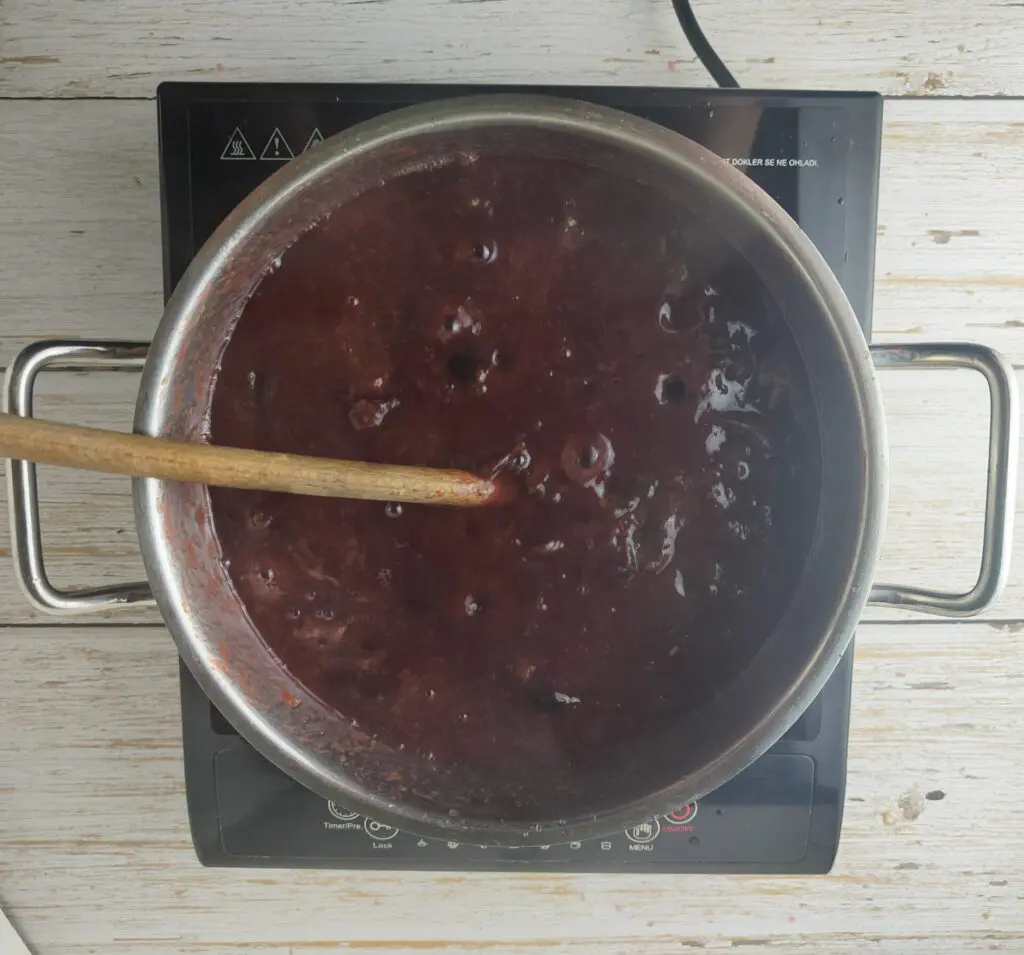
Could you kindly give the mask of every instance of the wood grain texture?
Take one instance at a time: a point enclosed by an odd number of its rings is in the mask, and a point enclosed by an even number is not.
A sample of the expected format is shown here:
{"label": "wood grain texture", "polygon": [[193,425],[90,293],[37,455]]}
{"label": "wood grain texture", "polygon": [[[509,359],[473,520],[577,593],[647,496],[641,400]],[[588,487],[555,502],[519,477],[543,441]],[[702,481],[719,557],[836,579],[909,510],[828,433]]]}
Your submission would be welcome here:
{"label": "wood grain texture", "polygon": [[858,635],[845,824],[839,859],[831,876],[812,878],[411,874],[202,870],[191,853],[182,787],[175,653],[165,632],[157,628],[13,628],[0,631],[5,666],[0,673],[0,886],[5,907],[35,951],[49,955],[102,953],[292,953],[359,950],[370,953],[477,952],[656,953],[741,949],[749,953],[932,953],[1024,950],[1024,843],[1019,822],[1024,763],[1012,757],[1024,711],[1024,638],[1019,627],[940,623],[928,626],[868,625]]}
{"label": "wood grain texture", "polygon": [[41,337],[152,337],[162,310],[162,267],[157,150],[156,108],[153,103],[123,102],[53,103],[0,101],[0,195],[4,200],[0,219],[0,333],[5,363],[25,342]]}
{"label": "wood grain texture", "polygon": [[[655,84],[705,86],[710,82],[684,38],[667,0],[547,0],[543,4],[522,0],[301,0],[284,7],[269,0],[244,0],[167,6],[158,0],[126,0],[117,4],[68,0],[5,0],[0,17],[0,96],[152,96],[158,82],[170,79],[219,79],[253,81],[422,81]],[[894,95],[1011,95],[1024,93],[1024,64],[1018,54],[1024,9],[1006,0],[907,0],[899,5],[877,0],[838,5],[828,0],[787,0],[738,6],[733,0],[700,0],[694,5],[707,35],[744,87],[772,88],[876,89]]]}
{"label": "wood grain texture", "polygon": [[456,506],[479,506],[504,499],[495,483],[465,471],[342,460],[166,440],[126,432],[37,419],[32,420],[0,412],[0,456],[101,473],[205,484],[210,486],[373,501]]}
{"label": "wood grain texture", "polygon": [[886,102],[880,185],[874,325],[876,339],[922,341],[944,339],[981,341],[1003,352],[1017,365],[1024,365],[1024,273],[1019,234],[1024,217],[1024,101],[998,101],[940,104],[933,102]]}

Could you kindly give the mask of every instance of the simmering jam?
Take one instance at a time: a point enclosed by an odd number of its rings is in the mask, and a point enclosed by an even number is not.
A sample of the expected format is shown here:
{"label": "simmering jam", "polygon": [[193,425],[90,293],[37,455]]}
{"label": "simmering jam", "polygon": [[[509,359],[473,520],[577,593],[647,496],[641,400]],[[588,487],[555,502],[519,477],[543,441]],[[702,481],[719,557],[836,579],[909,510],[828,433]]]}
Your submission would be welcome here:
{"label": "simmering jam", "polygon": [[802,361],[781,314],[755,274],[713,227],[646,185],[577,162],[480,155],[409,173],[349,201],[300,238],[265,276],[244,308],[224,352],[211,407],[210,440],[219,444],[338,458],[465,469],[511,482],[517,490],[511,503],[468,509],[400,505],[211,489],[212,516],[231,579],[254,625],[282,664],[315,695],[381,742],[437,766],[470,765],[506,780],[543,780],[557,765],[594,773],[634,741],[692,715],[741,672],[781,618],[794,591],[814,528],[821,475],[817,421]]}

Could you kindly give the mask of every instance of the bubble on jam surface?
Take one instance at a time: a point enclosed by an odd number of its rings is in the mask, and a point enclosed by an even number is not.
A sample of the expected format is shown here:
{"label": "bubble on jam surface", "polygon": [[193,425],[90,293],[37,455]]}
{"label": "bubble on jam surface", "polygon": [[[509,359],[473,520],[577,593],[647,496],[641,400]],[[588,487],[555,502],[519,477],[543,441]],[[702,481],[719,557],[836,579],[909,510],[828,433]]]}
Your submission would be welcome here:
{"label": "bubble on jam surface", "polygon": [[487,363],[481,362],[476,369],[475,380],[477,387],[477,391],[482,394],[486,393],[488,389],[486,382],[491,372],[495,366],[491,363]]}
{"label": "bubble on jam surface", "polygon": [[257,378],[255,370],[250,370],[247,375],[247,383],[250,391],[255,391]]}
{"label": "bubble on jam surface", "polygon": [[541,554],[550,554],[564,549],[566,545],[563,540],[550,540],[534,549]]}
{"label": "bubble on jam surface", "polygon": [[492,263],[497,258],[498,252],[497,242],[493,241],[488,242],[478,241],[473,244],[471,250],[472,257],[476,262],[483,263]]}
{"label": "bubble on jam surface", "polygon": [[301,619],[301,610],[298,608],[290,608],[286,613],[286,617],[290,620],[295,621]]}
{"label": "bubble on jam surface", "polygon": [[662,405],[679,403],[686,397],[687,391],[685,382],[677,376],[669,374],[660,374],[657,379],[654,392],[657,401]]}
{"label": "bubble on jam surface", "polygon": [[749,324],[737,321],[727,321],[726,326],[730,339],[740,333],[745,334],[748,344],[757,333]]}
{"label": "bubble on jam surface", "polygon": [[581,698],[564,693],[556,690],[553,694],[554,702],[564,705],[574,705],[582,702]]}
{"label": "bubble on jam surface", "polygon": [[249,524],[255,530],[260,531],[267,530],[273,522],[273,515],[260,509],[254,509],[249,516]]}
{"label": "bubble on jam surface", "polygon": [[758,409],[746,403],[746,392],[749,380],[742,382],[728,378],[721,368],[711,370],[708,381],[702,390],[702,396],[694,415],[694,422],[698,421],[706,412],[713,411],[726,413],[737,412],[748,412],[760,414]]}
{"label": "bubble on jam surface", "polygon": [[745,461],[739,461],[736,469],[738,481],[744,481],[749,477],[751,469],[749,463]]}
{"label": "bubble on jam surface", "polygon": [[512,667],[514,675],[523,683],[527,683],[533,676],[537,670],[537,666],[525,659],[520,659]]}
{"label": "bubble on jam surface", "polygon": [[[532,463],[532,456],[527,448],[521,444],[503,456],[492,469],[490,476],[492,480],[503,473],[522,473],[528,471]],[[545,480],[546,476],[540,480]]]}
{"label": "bubble on jam surface", "polygon": [[731,489],[727,488],[723,483],[719,481],[712,486],[711,490],[712,496],[722,509],[728,509],[735,501],[735,496]]}
{"label": "bubble on jam surface", "polygon": [[615,517],[620,518],[634,511],[640,504],[640,497],[634,497],[628,501],[622,506],[613,511]]}
{"label": "bubble on jam surface", "polygon": [[276,576],[272,568],[261,568],[256,573],[257,579],[266,586],[273,584]]}
{"label": "bubble on jam surface", "polygon": [[684,524],[683,520],[672,514],[662,524],[661,533],[660,553],[658,559],[649,564],[648,569],[660,574],[671,563],[675,556],[676,542],[678,535]]}
{"label": "bubble on jam surface", "polygon": [[676,569],[673,582],[674,589],[679,596],[684,597],[686,596],[683,576],[681,570]]}
{"label": "bubble on jam surface", "polygon": [[721,448],[725,442],[726,438],[726,433],[723,427],[719,425],[713,425],[710,429],[705,442],[706,450],[709,456],[716,454]]}
{"label": "bubble on jam surface", "polygon": [[400,402],[398,398],[385,399],[371,398],[364,398],[356,401],[352,406],[349,413],[349,420],[355,430],[360,431],[378,427],[382,424],[389,412],[398,407]]}
{"label": "bubble on jam surface", "polygon": [[333,620],[335,616],[335,612],[328,608],[320,608],[315,611],[314,615],[317,619],[325,621]]}
{"label": "bubble on jam surface", "polygon": [[458,306],[453,310],[448,310],[443,314],[441,326],[441,338],[444,340],[467,332],[471,334],[479,335],[481,328],[480,320],[475,317],[470,307],[471,303],[467,299],[467,302]]}
{"label": "bubble on jam surface", "polygon": [[535,471],[526,475],[525,480],[527,490],[529,494],[545,497],[547,493],[547,483],[550,478],[550,472],[539,473],[539,471]]}
{"label": "bubble on jam surface", "polygon": [[658,322],[660,327],[667,332],[674,333],[678,331],[673,318],[673,312],[671,304],[666,301],[661,304],[658,314]]}
{"label": "bubble on jam surface", "polygon": [[396,519],[402,515],[403,511],[402,505],[398,502],[389,502],[385,504],[384,509],[385,516],[392,519]]}
{"label": "bubble on jam surface", "polygon": [[464,602],[464,608],[467,616],[474,616],[480,612],[482,608],[481,604],[477,600],[473,595],[466,595]]}
{"label": "bubble on jam surface", "polygon": [[591,435],[571,434],[563,447],[561,455],[562,468],[570,480],[588,487],[596,487],[599,478],[611,471],[615,460],[614,450],[611,442],[605,434],[595,433]]}
{"label": "bubble on jam surface", "polygon": [[[639,544],[635,536],[640,526],[639,522],[635,517],[629,516],[623,540],[623,549],[628,572],[634,575],[639,569]],[[617,546],[618,531],[613,538],[613,546]]]}
{"label": "bubble on jam surface", "polygon": [[747,540],[749,532],[748,528],[744,525],[737,521],[731,521],[727,524],[732,533],[741,540]]}

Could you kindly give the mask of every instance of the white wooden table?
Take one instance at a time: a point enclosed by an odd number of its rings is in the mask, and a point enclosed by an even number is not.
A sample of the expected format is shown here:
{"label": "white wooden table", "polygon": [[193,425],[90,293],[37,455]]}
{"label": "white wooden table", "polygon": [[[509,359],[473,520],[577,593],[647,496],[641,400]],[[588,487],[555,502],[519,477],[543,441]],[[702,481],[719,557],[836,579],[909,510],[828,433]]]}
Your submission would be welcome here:
{"label": "white wooden table", "polygon": [[[354,950],[370,953],[666,953],[741,949],[748,953],[926,953],[1024,950],[1024,575],[1020,561],[1001,604],[977,622],[954,624],[872,611],[858,637],[845,830],[835,871],[822,878],[435,875],[202,870],[191,852],[183,797],[175,652],[156,615],[141,611],[60,626],[34,613],[20,597],[6,559],[0,562],[0,902],[36,953],[295,953]],[[150,337],[161,308],[154,88],[163,79],[495,81],[708,85],[664,0],[234,0],[174,4],[153,0],[0,0],[0,363],[24,342],[42,336]],[[992,343],[1024,369],[1024,101],[1024,5],[996,0],[775,0],[694,0],[705,30],[744,86],[878,90],[897,98],[886,104],[875,323],[878,340],[962,339]],[[967,375],[899,375],[886,379],[894,484],[883,571],[886,578],[948,586],[969,585],[979,550],[987,406],[982,384]],[[126,481],[48,470],[41,475],[46,539],[57,581],[116,582],[141,574]],[[51,376],[44,383],[38,412],[85,423],[128,427],[136,382],[132,376]]]}

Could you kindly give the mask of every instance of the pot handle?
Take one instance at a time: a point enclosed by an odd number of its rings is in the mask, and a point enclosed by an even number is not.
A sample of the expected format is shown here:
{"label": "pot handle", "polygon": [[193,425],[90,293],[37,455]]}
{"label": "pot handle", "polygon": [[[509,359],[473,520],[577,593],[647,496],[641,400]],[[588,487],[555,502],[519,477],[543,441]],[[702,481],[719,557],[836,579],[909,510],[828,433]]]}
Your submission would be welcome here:
{"label": "pot handle", "polygon": [[[54,615],[73,615],[127,605],[151,605],[155,603],[148,581],[89,588],[59,589],[51,584],[45,572],[35,463],[23,460],[7,460],[7,479],[12,547],[17,579],[29,601],[37,610]],[[81,371],[97,369],[116,370],[142,370],[149,347],[148,343],[120,341],[85,340],[53,340],[32,343],[19,352],[7,368],[4,384],[3,405],[6,412],[24,417],[32,417],[34,381],[43,369]]]}
{"label": "pot handle", "polygon": [[1009,572],[1014,520],[1019,432],[1019,412],[1016,376],[1011,366],[999,353],[985,346],[961,343],[938,343],[919,345],[877,345],[870,349],[875,366],[880,369],[935,369],[968,368],[983,374],[989,388],[991,413],[985,517],[980,571],[976,583],[970,591],[960,594],[876,583],[871,590],[868,603],[895,606],[950,617],[965,617],[979,614],[990,607],[1003,589]]}

